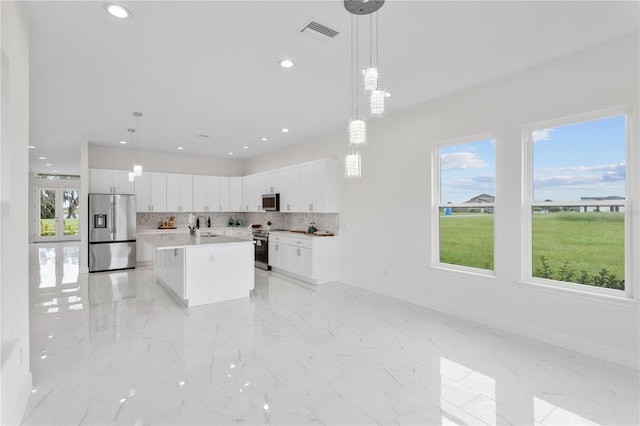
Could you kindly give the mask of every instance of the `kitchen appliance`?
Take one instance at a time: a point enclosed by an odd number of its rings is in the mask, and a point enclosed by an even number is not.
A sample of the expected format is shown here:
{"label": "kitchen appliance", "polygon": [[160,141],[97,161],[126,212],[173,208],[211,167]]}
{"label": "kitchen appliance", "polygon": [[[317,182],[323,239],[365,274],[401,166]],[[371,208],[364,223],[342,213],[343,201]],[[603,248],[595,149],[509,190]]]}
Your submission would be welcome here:
{"label": "kitchen appliance", "polygon": [[266,211],[280,211],[280,196],[279,192],[274,194],[262,194],[262,209]]}
{"label": "kitchen appliance", "polygon": [[95,194],[89,194],[89,272],[94,272],[123,269],[134,268],[136,263],[136,200],[135,195],[116,194]]}
{"label": "kitchen appliance", "polygon": [[263,229],[255,228],[252,230],[254,245],[255,261],[254,265],[258,268],[265,270],[270,270],[271,268],[268,263],[269,262],[268,241],[268,231]]}

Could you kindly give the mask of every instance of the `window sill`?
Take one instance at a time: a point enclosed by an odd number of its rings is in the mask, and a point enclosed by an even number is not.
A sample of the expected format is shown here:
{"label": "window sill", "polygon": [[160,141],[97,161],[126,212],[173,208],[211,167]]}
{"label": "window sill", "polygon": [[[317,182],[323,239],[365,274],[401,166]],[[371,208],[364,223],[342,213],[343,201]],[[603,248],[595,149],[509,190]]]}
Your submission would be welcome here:
{"label": "window sill", "polygon": [[471,276],[476,278],[494,281],[496,280],[496,276],[495,271],[488,270],[477,268],[461,266],[457,265],[439,263],[428,267],[432,269],[446,272],[459,273]]}
{"label": "window sill", "polygon": [[638,299],[630,296],[621,290],[619,295],[598,293],[577,288],[572,288],[535,281],[518,281],[517,284],[526,289],[536,291],[562,296],[566,296],[578,299],[586,300],[599,303],[605,303],[618,306],[633,307],[638,305]]}

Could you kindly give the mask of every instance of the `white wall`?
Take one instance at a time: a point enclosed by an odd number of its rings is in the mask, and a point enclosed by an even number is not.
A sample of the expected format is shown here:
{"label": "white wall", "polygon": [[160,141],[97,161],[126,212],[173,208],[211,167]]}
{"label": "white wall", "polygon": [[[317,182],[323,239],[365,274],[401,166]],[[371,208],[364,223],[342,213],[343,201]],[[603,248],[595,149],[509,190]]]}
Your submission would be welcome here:
{"label": "white wall", "polygon": [[[639,42],[637,36],[624,39],[537,67],[533,69],[369,122],[369,145],[362,149],[363,175],[361,179],[343,181],[340,220],[343,259],[341,274],[343,282],[435,309],[471,319],[637,368],[639,348],[640,318],[637,300],[625,303],[609,303],[595,297],[574,297],[521,285],[521,225],[522,125],[618,106],[632,106],[632,144],[638,145]],[[485,277],[430,267],[431,152],[439,142],[491,132],[497,136],[496,241],[495,277]],[[348,150],[346,131],[266,155],[247,164],[247,174],[321,157],[340,157]],[[640,199],[640,177],[634,167],[640,163],[635,150],[626,170],[633,175],[628,194],[637,204]],[[626,280],[638,297],[638,268],[634,281]],[[637,228],[633,240],[636,260],[640,250]],[[633,211],[636,226],[640,215],[636,204]]]}
{"label": "white wall", "polygon": [[[220,159],[201,156],[182,155],[148,151],[140,151],[139,159],[145,171],[150,171],[204,175],[233,176],[240,176],[244,174],[244,163],[239,160]],[[89,168],[96,168],[126,170],[132,169],[131,153],[129,149],[108,148],[89,145]]]}
{"label": "white wall", "polygon": [[29,366],[28,239],[29,178],[28,167],[29,113],[29,37],[26,14],[21,2],[0,2],[0,41],[2,60],[1,79],[0,192],[0,289],[1,332],[0,349],[1,354],[0,377],[0,424],[17,424],[22,418],[32,385]]}

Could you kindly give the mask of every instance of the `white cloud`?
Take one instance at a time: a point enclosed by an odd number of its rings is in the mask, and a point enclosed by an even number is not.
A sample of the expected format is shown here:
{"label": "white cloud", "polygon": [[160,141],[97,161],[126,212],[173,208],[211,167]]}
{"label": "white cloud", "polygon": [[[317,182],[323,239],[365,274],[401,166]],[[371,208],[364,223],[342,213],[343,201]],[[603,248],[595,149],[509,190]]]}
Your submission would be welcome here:
{"label": "white cloud", "polygon": [[533,139],[534,142],[550,140],[551,136],[551,132],[555,129],[543,129],[539,130],[533,131],[532,135]]}
{"label": "white cloud", "polygon": [[624,161],[623,163],[609,164],[605,165],[589,166],[581,166],[558,168],[550,168],[545,170],[552,172],[587,172],[600,171],[615,172],[624,175],[626,168]]}
{"label": "white cloud", "polygon": [[472,152],[459,152],[455,153],[441,154],[441,170],[457,170],[476,169],[488,167],[490,165],[478,157]]}

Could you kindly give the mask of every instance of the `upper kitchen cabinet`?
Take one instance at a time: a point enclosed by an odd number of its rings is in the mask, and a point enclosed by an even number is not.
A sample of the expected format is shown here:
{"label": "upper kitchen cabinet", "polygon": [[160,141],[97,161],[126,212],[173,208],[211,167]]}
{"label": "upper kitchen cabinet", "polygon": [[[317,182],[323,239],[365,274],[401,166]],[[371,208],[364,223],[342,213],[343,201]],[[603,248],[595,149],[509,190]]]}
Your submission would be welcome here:
{"label": "upper kitchen cabinet", "polygon": [[301,186],[300,183],[300,171],[301,167],[295,166],[280,170],[280,212],[296,212],[301,210],[300,197]]}
{"label": "upper kitchen cabinet", "polygon": [[90,193],[106,193],[129,194],[134,194],[134,183],[129,181],[128,172],[129,171],[101,169],[91,169],[90,174]]}
{"label": "upper kitchen cabinet", "polygon": [[242,210],[242,177],[229,177],[229,203],[230,209],[227,211],[232,211],[236,212]]}
{"label": "upper kitchen cabinet", "polygon": [[300,165],[300,205],[298,211],[305,212],[327,212],[329,213],[338,212],[338,187],[339,173],[338,162],[335,160],[326,159],[311,162]]}
{"label": "upper kitchen cabinet", "polygon": [[244,207],[242,205],[242,177],[220,177],[220,212],[235,212],[244,211]]}
{"label": "upper kitchen cabinet", "polygon": [[250,175],[242,177],[242,211],[247,212],[256,212],[261,211],[261,197],[262,193],[261,178],[259,175]]}
{"label": "upper kitchen cabinet", "polygon": [[259,195],[265,194],[269,194],[282,193],[282,187],[281,185],[283,168],[278,170],[276,170],[260,174],[259,182],[261,191]]}
{"label": "upper kitchen cabinet", "polygon": [[167,184],[167,194],[166,198],[167,202],[167,206],[166,211],[171,212],[189,212],[193,211],[193,175],[171,174],[166,174]]}
{"label": "upper kitchen cabinet", "polygon": [[135,190],[138,212],[166,212],[166,201],[167,189],[165,173],[151,172],[143,172],[143,175],[135,178]]}
{"label": "upper kitchen cabinet", "polygon": [[193,176],[193,210],[196,212],[217,212],[222,211],[221,192],[220,188],[221,184],[220,182],[221,178],[217,176]]}

